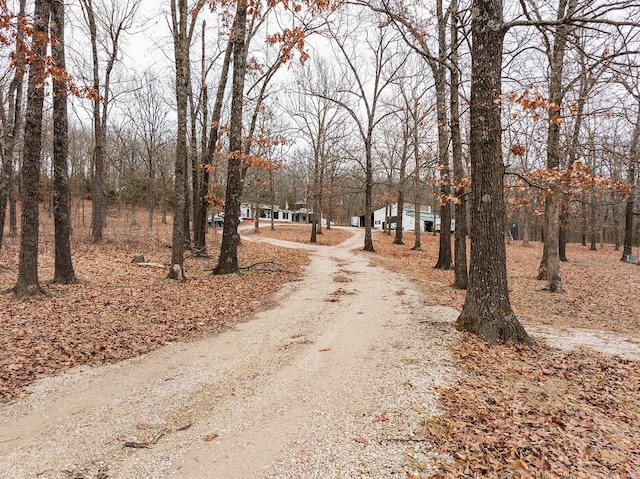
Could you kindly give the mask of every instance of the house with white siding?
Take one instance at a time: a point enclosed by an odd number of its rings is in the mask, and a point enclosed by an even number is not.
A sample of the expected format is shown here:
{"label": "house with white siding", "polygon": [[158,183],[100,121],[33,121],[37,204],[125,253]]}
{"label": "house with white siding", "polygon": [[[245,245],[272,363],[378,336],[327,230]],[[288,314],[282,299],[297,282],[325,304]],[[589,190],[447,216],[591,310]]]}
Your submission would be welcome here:
{"label": "house with white siding", "polygon": [[[420,208],[420,223],[422,232],[427,232],[440,231],[440,218],[438,214],[433,213],[431,207],[422,205]],[[413,204],[404,204],[402,211],[402,225],[403,231],[414,231],[415,227],[415,208]],[[374,211],[373,218],[373,228],[383,230],[386,226],[388,211],[386,207],[384,207]],[[398,222],[398,204],[394,202],[390,207],[389,221],[391,229],[395,229]],[[454,232],[455,222],[452,219],[451,231]]]}

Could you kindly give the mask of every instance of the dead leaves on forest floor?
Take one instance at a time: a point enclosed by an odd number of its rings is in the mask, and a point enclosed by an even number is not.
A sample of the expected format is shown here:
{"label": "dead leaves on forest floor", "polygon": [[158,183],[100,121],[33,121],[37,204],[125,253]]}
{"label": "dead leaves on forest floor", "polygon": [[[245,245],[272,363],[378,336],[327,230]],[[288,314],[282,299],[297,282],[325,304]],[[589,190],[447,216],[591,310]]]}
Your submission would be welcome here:
{"label": "dead leaves on forest floor", "polygon": [[[463,372],[452,386],[439,391],[444,415],[424,420],[422,435],[449,459],[442,462],[438,477],[529,478],[603,478],[640,479],[640,374],[637,361],[616,358],[585,349],[564,353],[542,346],[527,347],[508,345],[491,346],[466,333],[454,348],[454,360]],[[640,278],[638,267],[620,262],[619,255],[610,245],[594,253],[574,244],[568,247],[569,262],[561,264],[566,294],[552,295],[535,278],[542,245],[534,244],[528,248],[513,242],[507,246],[509,283],[513,308],[527,324],[550,325],[559,329],[577,327],[618,331],[633,336],[640,323],[640,305],[632,296]],[[437,261],[437,237],[422,236],[422,252],[410,251],[414,235],[407,235],[405,247],[391,244],[392,239],[379,234],[374,238],[377,255],[371,257],[391,269],[411,276],[429,296],[428,304],[450,306],[461,310],[465,292],[452,289],[453,272],[432,269]]]}
{"label": "dead leaves on forest floor", "polygon": [[[27,301],[17,300],[10,294],[0,295],[0,309],[2,317],[0,332],[0,401],[5,401],[18,395],[22,387],[45,375],[52,374],[76,365],[114,362],[150,351],[166,343],[203,337],[218,332],[251,313],[269,306],[272,294],[285,283],[297,279],[309,258],[304,252],[261,243],[243,242],[239,248],[239,260],[242,266],[266,261],[277,263],[282,268],[245,270],[242,275],[213,276],[211,271],[217,262],[218,252],[215,244],[209,247],[210,258],[188,257],[185,261],[187,282],[182,283],[165,279],[167,272],[161,269],[138,267],[130,262],[134,253],[143,253],[148,262],[168,263],[171,252],[162,241],[135,241],[114,243],[107,240],[104,244],[75,243],[73,250],[74,269],[83,283],[69,286],[42,284],[48,295]],[[0,290],[6,290],[15,284],[17,268],[17,238],[3,249],[0,259]],[[52,278],[52,245],[45,241],[41,248],[41,278]]]}
{"label": "dead leaves on forest floor", "polygon": [[[637,292],[640,287],[640,267],[619,261],[621,252],[614,250],[612,245],[606,245],[596,252],[577,244],[567,244],[568,261],[560,264],[565,294],[552,294],[546,288],[546,282],[536,279],[543,245],[533,241],[528,248],[515,241],[507,245],[507,268],[511,303],[516,314],[524,323],[544,325],[558,329],[577,328],[614,331],[626,333],[637,334],[640,326],[640,303],[637,299]],[[374,237],[375,254],[372,259],[395,271],[400,271],[412,278],[427,295],[427,305],[445,305],[461,310],[466,292],[450,288],[453,281],[453,271],[436,270],[432,267],[437,263],[439,235],[421,234],[422,251],[413,251],[414,234],[404,232],[404,245],[392,245],[393,237],[378,232]]]}
{"label": "dead leaves on forest floor", "polygon": [[[311,244],[315,243],[310,243],[311,229],[311,224],[280,224],[276,223],[274,231],[271,231],[270,226],[267,222],[261,226],[258,234],[254,233],[253,229],[243,231],[242,235],[255,236],[259,236],[269,238],[275,238],[279,240]],[[346,230],[334,228],[330,229],[322,228],[322,234],[317,235],[317,242],[314,244],[329,246],[334,246],[340,244],[351,236],[351,232]]]}
{"label": "dead leaves on forest floor", "polygon": [[439,477],[554,478],[610,478],[631,479],[640,477],[640,378],[637,361],[609,357],[592,351],[561,352],[540,346],[524,347],[509,345],[491,346],[466,333],[453,350],[464,373],[453,386],[440,391],[440,402],[446,414],[425,421],[422,435],[453,460],[443,463]]}

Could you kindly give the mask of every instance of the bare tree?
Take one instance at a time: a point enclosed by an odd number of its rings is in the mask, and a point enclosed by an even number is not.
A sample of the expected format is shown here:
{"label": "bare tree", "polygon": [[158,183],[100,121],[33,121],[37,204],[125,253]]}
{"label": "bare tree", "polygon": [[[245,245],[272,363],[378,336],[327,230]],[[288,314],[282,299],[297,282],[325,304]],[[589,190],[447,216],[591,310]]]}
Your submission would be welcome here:
{"label": "bare tree", "polygon": [[[280,46],[277,53],[262,75],[245,91],[245,82],[247,74],[247,57],[250,44],[274,6],[268,5],[267,11],[263,12],[255,5],[249,6],[244,0],[240,0],[237,6],[232,31],[233,55],[233,74],[231,94],[231,107],[229,131],[229,153],[225,199],[225,220],[223,226],[223,238],[217,266],[213,270],[214,274],[226,274],[239,272],[237,252],[240,237],[238,233],[239,216],[244,182],[248,170],[251,166],[262,162],[261,156],[252,150],[263,103],[267,95],[269,86],[279,68],[292,57],[292,51],[301,45],[296,36],[292,39],[283,33],[280,38]],[[254,107],[246,132],[243,132],[243,110],[245,99]],[[246,133],[246,141],[242,134]]]}
{"label": "bare tree", "polygon": [[18,277],[13,290],[17,297],[27,297],[44,293],[39,283],[38,272],[38,236],[39,230],[38,192],[40,178],[44,93],[45,65],[44,58],[46,54],[49,31],[48,25],[51,8],[50,0],[36,0],[34,8],[33,31],[33,43],[32,47],[34,60],[29,64],[29,75],[27,87],[27,104],[24,139],[23,160],[21,179],[22,186],[21,205],[22,209]]}
{"label": "bare tree", "polygon": [[[565,23],[561,23],[555,26],[552,39],[545,37],[550,74],[549,79],[549,95],[547,149],[547,168],[551,169],[558,168],[560,164],[560,129],[559,112],[563,98],[563,74],[565,62],[565,55],[569,33],[574,27]],[[538,279],[547,279],[550,291],[555,292],[562,292],[560,272],[559,241],[560,215],[560,192],[554,189],[553,193],[547,196],[545,200],[545,213],[544,246],[543,257],[539,268]],[[578,4],[578,0],[560,0],[556,13],[556,18],[560,20],[574,15]],[[538,14],[538,19],[542,17]]]}
{"label": "bare tree", "polygon": [[228,80],[233,44],[229,38],[225,51],[210,122],[210,128],[208,136],[204,134],[203,135],[207,140],[207,145],[202,164],[203,167],[200,173],[197,194],[198,198],[194,201],[198,201],[197,215],[194,219],[194,245],[197,250],[206,255],[206,235],[207,211],[209,203],[209,192],[210,172],[213,167],[215,155],[218,147],[218,143],[225,91]]}
{"label": "bare tree", "polygon": [[[92,57],[92,85],[94,90],[100,94],[94,97],[92,106],[94,137],[93,164],[94,164],[93,179],[92,230],[93,242],[102,242],[106,219],[107,207],[104,188],[107,128],[112,90],[111,83],[115,65],[119,57],[120,44],[123,36],[132,28],[141,0],[127,0],[106,4],[101,0],[99,4],[94,4],[94,0],[80,0],[84,19],[89,29]],[[104,63],[104,72],[101,71],[101,53],[107,54]],[[101,73],[105,75],[101,80]]]}
{"label": "bare tree", "polygon": [[174,49],[175,71],[175,88],[177,115],[177,128],[174,189],[175,195],[172,242],[172,253],[170,270],[168,277],[172,279],[184,280],[184,254],[185,244],[189,242],[188,230],[184,227],[188,220],[187,202],[188,192],[187,187],[188,181],[187,168],[189,155],[187,140],[187,117],[189,98],[189,82],[190,70],[189,49],[194,30],[198,10],[189,9],[187,0],[171,0],[171,21]]}
{"label": "bare tree", "polygon": [[[54,283],[70,284],[78,282],[74,271],[71,255],[71,228],[68,179],[68,137],[67,82],[64,76],[58,78],[54,76],[53,81],[53,154],[54,168],[53,205],[55,240]],[[65,9],[63,0],[52,0],[51,9],[51,26],[54,39],[51,46],[52,56],[58,68],[66,71],[64,26],[65,28]]]}
{"label": "bare tree", "polygon": [[338,138],[342,137],[343,113],[336,103],[328,98],[339,98],[335,91],[336,85],[331,76],[334,72],[329,63],[326,59],[315,57],[310,65],[306,66],[297,80],[298,93],[287,107],[302,137],[309,146],[313,165],[312,184],[312,199],[313,216],[310,241],[314,244],[317,240],[316,236],[319,232],[322,203],[324,173],[331,158],[331,150]]}
{"label": "bare tree", "polygon": [[[355,48],[350,46],[347,40],[354,33],[341,31],[328,22],[327,30],[345,62],[343,75],[345,79],[350,79],[350,83],[341,88],[358,106],[354,106],[345,101],[333,98],[329,98],[345,109],[356,125],[358,135],[362,143],[364,151],[365,197],[365,228],[364,251],[374,251],[372,236],[372,224],[373,206],[372,201],[374,181],[373,176],[373,154],[374,131],[382,119],[389,115],[390,111],[380,114],[381,101],[384,93],[396,77],[407,55],[403,53],[396,56],[391,51],[398,41],[389,28],[380,24],[372,38],[367,34],[365,42],[370,59],[368,67],[359,63],[357,59],[365,57],[364,51],[360,50],[356,53]],[[360,109],[364,110],[364,119],[360,114]],[[360,31],[362,19],[357,24]]]}
{"label": "bare tree", "polygon": [[162,96],[158,83],[157,75],[150,71],[146,71],[139,80],[137,88],[134,90],[132,107],[125,111],[144,152],[147,179],[146,194],[148,212],[147,229],[152,230],[154,212],[157,201],[156,192],[156,178],[158,167],[158,163],[162,148],[168,143],[166,121],[169,111],[168,105]]}
{"label": "bare tree", "polygon": [[636,173],[638,164],[640,161],[640,92],[636,83],[635,87],[628,84],[624,84],[628,92],[636,100],[637,108],[637,115],[635,120],[635,124],[631,140],[627,165],[627,181],[629,188],[628,195],[625,206],[625,226],[624,233],[622,261],[627,261],[628,256],[632,255],[632,251],[634,232],[634,215],[635,200],[637,196],[636,187]]}
{"label": "bare tree", "polygon": [[225,220],[223,226],[223,236],[218,264],[214,269],[214,274],[227,274],[239,271],[237,252],[239,240],[238,228],[242,186],[243,120],[243,107],[247,52],[248,48],[247,39],[247,27],[248,5],[247,0],[239,0],[233,25],[232,41],[233,45],[233,65],[231,111],[229,131],[229,152],[228,169],[225,202]]}
{"label": "bare tree", "polygon": [[451,244],[451,204],[449,200],[451,193],[451,174],[450,170],[448,120],[446,101],[447,86],[446,79],[446,73],[451,67],[449,60],[450,51],[446,36],[447,24],[448,19],[451,14],[452,4],[446,12],[442,0],[436,0],[436,7],[435,16],[437,23],[437,55],[427,41],[429,37],[416,19],[413,12],[409,13],[403,4],[387,0],[373,1],[363,0],[362,4],[377,12],[384,14],[401,34],[407,45],[423,57],[431,70],[434,79],[436,100],[436,113],[438,120],[438,166],[440,178],[440,211],[441,221],[438,259],[435,268],[448,270],[453,268],[453,264]]}
{"label": "bare tree", "polygon": [[462,147],[459,99],[460,95],[459,48],[458,31],[460,27],[459,23],[458,0],[452,0],[450,6],[451,15],[450,38],[451,45],[450,50],[450,113],[451,119],[450,124],[452,149],[453,177],[454,192],[456,200],[455,209],[454,272],[454,279],[453,288],[466,289],[468,283],[467,260],[467,247],[466,243],[467,233],[467,208],[466,191],[463,181],[465,174]]}
{"label": "bare tree", "polygon": [[[15,49],[16,65],[14,75],[10,83],[7,94],[7,107],[5,111],[4,100],[0,102],[1,107],[0,116],[2,127],[3,144],[2,159],[2,174],[0,180],[0,250],[2,247],[7,205],[13,185],[16,143],[23,125],[22,99],[25,68],[24,41],[24,24],[20,21],[17,26],[16,45]],[[25,15],[26,0],[20,0],[18,13],[18,17],[22,19]]]}
{"label": "bare tree", "polygon": [[471,259],[469,281],[463,309],[456,322],[456,328],[472,332],[489,342],[508,340],[516,342],[532,342],[511,308],[507,284],[506,255],[503,230],[505,222],[505,215],[503,181],[504,169],[501,140],[502,135],[500,102],[502,66],[504,34],[507,30],[503,19],[502,0],[474,0],[472,6],[474,13],[472,20],[472,73],[470,123],[471,131],[470,142],[472,197],[471,232]]}

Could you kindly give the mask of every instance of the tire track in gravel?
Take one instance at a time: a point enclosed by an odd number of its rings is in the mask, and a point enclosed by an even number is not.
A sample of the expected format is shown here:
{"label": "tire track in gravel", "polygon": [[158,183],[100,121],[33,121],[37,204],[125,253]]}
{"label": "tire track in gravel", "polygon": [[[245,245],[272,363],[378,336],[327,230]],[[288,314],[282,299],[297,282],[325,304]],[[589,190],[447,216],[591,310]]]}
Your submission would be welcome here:
{"label": "tire track in gravel", "polygon": [[80,369],[35,383],[32,395],[0,409],[0,477],[10,478],[248,478],[296,478],[405,477],[409,473],[425,478],[432,469],[433,455],[428,444],[416,440],[415,430],[423,418],[437,413],[437,390],[456,374],[449,361],[448,346],[456,334],[450,324],[457,313],[446,308],[424,308],[421,294],[402,276],[370,265],[366,255],[353,252],[363,243],[361,231],[338,247],[294,246],[310,250],[312,260],[303,280],[287,285],[276,296],[277,305],[228,331],[202,341],[171,345],[144,356],[113,365]]}

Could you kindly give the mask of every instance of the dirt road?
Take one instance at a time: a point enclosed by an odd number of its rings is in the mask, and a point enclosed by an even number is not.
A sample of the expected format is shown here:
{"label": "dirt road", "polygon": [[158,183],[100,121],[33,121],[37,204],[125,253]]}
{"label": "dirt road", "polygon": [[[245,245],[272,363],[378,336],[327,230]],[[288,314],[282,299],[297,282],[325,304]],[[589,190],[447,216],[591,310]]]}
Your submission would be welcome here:
{"label": "dirt road", "polygon": [[196,342],[170,345],[150,354],[110,366],[81,367],[64,374],[36,382],[27,398],[0,407],[0,478],[303,478],[407,477],[407,472],[426,478],[432,467],[429,445],[412,436],[421,419],[437,413],[436,389],[454,376],[446,346],[456,337],[451,324],[456,312],[446,308],[423,308],[421,295],[410,282],[399,275],[369,265],[367,257],[352,250],[362,245],[362,232],[338,247],[308,247],[313,259],[305,277],[278,292],[276,306],[215,337]]}

